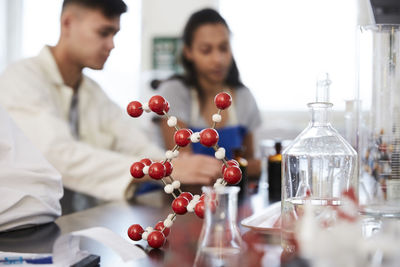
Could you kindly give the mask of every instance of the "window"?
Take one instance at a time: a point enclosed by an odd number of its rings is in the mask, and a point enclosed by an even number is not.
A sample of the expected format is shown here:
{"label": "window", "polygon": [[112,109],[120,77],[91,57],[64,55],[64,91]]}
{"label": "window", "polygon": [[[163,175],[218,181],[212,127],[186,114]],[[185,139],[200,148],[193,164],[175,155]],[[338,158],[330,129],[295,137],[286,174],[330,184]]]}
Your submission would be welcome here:
{"label": "window", "polygon": [[250,0],[246,1],[232,0],[220,0],[220,12],[226,19],[232,31],[232,44],[234,55],[240,69],[243,82],[251,89],[257,100],[261,110],[306,110],[306,103],[311,102],[315,99],[316,78],[320,73],[329,72],[332,81],[330,97],[335,109],[344,109],[344,100],[354,98],[355,87],[356,45],[356,10],[355,1],[341,0],[307,0],[303,1],[293,0],[268,0],[264,1]]}

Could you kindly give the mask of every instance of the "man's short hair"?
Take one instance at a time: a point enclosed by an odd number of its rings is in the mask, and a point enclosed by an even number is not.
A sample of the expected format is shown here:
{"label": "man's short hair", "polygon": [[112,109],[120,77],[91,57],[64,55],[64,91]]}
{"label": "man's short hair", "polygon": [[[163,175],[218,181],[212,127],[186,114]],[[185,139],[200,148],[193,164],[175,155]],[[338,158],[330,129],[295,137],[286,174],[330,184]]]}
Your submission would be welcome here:
{"label": "man's short hair", "polygon": [[62,8],[64,10],[65,8],[71,4],[74,4],[82,6],[91,9],[96,9],[100,10],[105,17],[112,18],[118,16],[119,16],[127,11],[127,7],[123,0],[64,0]]}

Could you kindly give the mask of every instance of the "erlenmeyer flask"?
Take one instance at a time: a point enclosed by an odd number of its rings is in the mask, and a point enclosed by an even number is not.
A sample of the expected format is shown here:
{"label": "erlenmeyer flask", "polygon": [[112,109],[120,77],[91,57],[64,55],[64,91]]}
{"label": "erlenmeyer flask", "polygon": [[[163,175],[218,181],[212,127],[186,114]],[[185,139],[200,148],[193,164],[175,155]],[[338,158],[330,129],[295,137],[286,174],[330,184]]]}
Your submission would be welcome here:
{"label": "erlenmeyer flask", "polygon": [[200,237],[194,266],[201,267],[210,266],[214,267],[231,266],[241,266],[242,261],[244,254],[245,246],[240,234],[237,222],[237,203],[239,187],[235,186],[229,186],[216,189],[209,187],[202,187],[205,197],[205,216],[202,231]]}
{"label": "erlenmeyer flask", "polygon": [[306,176],[306,172],[304,170],[300,172],[300,180],[299,185],[296,192],[295,197],[299,198],[303,198],[310,197],[311,195],[311,189],[307,180]]}

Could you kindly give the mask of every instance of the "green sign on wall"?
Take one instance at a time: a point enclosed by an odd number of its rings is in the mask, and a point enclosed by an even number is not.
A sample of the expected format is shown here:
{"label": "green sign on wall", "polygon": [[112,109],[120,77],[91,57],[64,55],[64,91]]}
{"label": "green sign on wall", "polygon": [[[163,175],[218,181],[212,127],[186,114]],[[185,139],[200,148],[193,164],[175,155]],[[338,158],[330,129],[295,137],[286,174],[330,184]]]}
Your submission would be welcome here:
{"label": "green sign on wall", "polygon": [[166,70],[170,71],[179,72],[181,68],[179,64],[179,60],[181,52],[181,42],[180,38],[176,37],[153,37],[153,64],[152,68],[155,70]]}

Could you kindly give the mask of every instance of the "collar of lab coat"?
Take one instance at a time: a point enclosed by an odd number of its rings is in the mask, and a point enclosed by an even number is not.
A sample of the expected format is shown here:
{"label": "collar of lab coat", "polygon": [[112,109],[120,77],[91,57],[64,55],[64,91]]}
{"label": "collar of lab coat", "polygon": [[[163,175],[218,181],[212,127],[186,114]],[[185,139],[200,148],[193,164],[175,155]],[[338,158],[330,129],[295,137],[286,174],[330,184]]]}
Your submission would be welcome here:
{"label": "collar of lab coat", "polygon": [[49,46],[44,46],[40,52],[38,57],[42,64],[41,64],[48,77],[51,81],[53,83],[59,86],[65,86],[64,82],[54,57],[51,51]]}
{"label": "collar of lab coat", "polygon": [[[46,72],[47,76],[53,84],[57,85],[57,87],[67,87],[72,90],[73,89],[65,84],[54,57],[49,46],[44,46],[38,56],[39,60],[41,61],[41,65],[44,71]],[[87,82],[88,82],[87,79],[86,75],[82,74],[82,80],[80,85],[79,86],[79,92],[83,87],[84,89]]]}
{"label": "collar of lab coat", "polygon": [[[57,64],[49,46],[44,46],[38,56],[41,66],[46,74],[47,78],[55,85],[56,90],[59,97],[59,104],[61,105],[64,117],[67,118],[68,116],[73,93],[73,89],[65,84],[62,77]],[[81,107],[86,105],[87,100],[85,91],[90,89],[90,86],[88,86],[88,77],[83,74],[81,83],[78,89],[79,106]]]}

